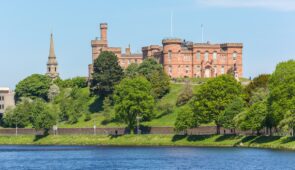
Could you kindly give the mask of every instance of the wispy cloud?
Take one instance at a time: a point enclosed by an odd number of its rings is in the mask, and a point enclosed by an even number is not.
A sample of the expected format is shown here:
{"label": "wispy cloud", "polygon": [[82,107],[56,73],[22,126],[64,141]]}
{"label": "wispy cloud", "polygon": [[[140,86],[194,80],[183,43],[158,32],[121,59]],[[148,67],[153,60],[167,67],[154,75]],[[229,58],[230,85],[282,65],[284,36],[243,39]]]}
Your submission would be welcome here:
{"label": "wispy cloud", "polygon": [[197,3],[200,4],[208,6],[224,7],[231,8],[263,8],[272,10],[283,11],[295,11],[295,0],[196,0]]}

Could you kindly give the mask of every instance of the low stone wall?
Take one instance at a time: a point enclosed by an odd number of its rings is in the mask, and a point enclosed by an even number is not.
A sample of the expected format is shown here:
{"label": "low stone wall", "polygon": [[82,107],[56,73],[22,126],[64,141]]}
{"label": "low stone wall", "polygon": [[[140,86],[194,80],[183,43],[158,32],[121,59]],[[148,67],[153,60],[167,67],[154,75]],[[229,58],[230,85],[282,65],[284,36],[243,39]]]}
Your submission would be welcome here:
{"label": "low stone wall", "polygon": [[[119,128],[121,127],[115,128],[116,127],[112,128],[59,128],[55,131],[51,130],[49,132],[50,134],[63,135],[76,135],[80,134],[97,135],[101,134],[112,135],[121,135],[128,134],[131,132],[126,128]],[[41,130],[37,131],[31,128],[3,128],[1,129],[0,130],[0,135],[29,135],[27,134],[34,135],[42,135],[43,131]],[[140,128],[142,134],[176,134],[173,127],[141,127],[141,130]],[[216,134],[216,126],[204,126],[196,128],[186,130],[186,134],[191,135],[209,135]],[[228,129],[220,128],[220,134],[237,134],[250,135],[257,134],[250,131],[242,131],[236,130],[236,131]],[[264,135],[264,131],[263,129],[260,133],[260,134]],[[177,134],[185,134],[185,132],[181,132]]]}

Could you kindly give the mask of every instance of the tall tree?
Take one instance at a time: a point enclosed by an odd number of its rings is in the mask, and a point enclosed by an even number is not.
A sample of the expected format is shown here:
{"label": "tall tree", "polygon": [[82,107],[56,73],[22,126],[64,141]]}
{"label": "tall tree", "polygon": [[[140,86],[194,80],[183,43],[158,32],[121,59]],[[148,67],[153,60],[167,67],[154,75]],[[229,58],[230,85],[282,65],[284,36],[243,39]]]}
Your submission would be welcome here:
{"label": "tall tree", "polygon": [[240,97],[236,97],[232,102],[227,105],[224,111],[220,116],[219,119],[220,122],[223,127],[235,130],[236,129],[236,125],[234,119],[237,115],[245,110],[245,104],[244,100]]}
{"label": "tall tree", "polygon": [[53,115],[55,114],[50,111],[52,111],[48,105],[43,101],[39,99],[36,99],[33,103],[31,110],[30,108],[31,121],[33,128],[35,128],[37,130],[44,130],[44,134],[48,134],[48,132],[56,123],[56,115]]}
{"label": "tall tree", "polygon": [[50,88],[51,81],[52,81],[48,76],[39,74],[34,74],[28,77],[27,77],[18,83],[16,86],[15,93],[17,101],[18,100],[22,97],[29,97],[34,99],[37,98],[41,98],[45,100],[48,100],[48,96],[47,96],[49,88]]}
{"label": "tall tree", "polygon": [[138,74],[138,69],[139,65],[136,63],[132,63],[126,68],[125,72],[125,76],[128,77],[134,77],[138,75],[139,73]]}
{"label": "tall tree", "polygon": [[280,63],[277,65],[275,70],[271,76],[269,80],[269,90],[270,92],[268,100],[268,109],[269,113],[268,120],[269,124],[268,126],[272,127],[276,127],[279,123],[284,117],[284,115],[294,107],[294,103],[293,102],[291,102],[295,100],[295,61],[293,60],[288,60],[290,61]]}
{"label": "tall tree", "polygon": [[226,75],[222,75],[208,81],[200,87],[196,95],[193,99],[193,105],[192,103],[193,110],[197,117],[201,117],[202,122],[200,123],[208,123],[214,121],[217,127],[217,134],[221,133],[220,132],[220,125],[221,127],[220,117],[223,113],[228,104],[232,102],[233,100],[241,95],[241,87],[240,83],[235,80],[232,76]]}
{"label": "tall tree", "polygon": [[137,70],[139,70],[137,72],[141,75],[143,75],[151,83],[152,87],[152,95],[156,98],[154,99],[159,99],[169,92],[170,88],[170,80],[169,76],[165,73],[161,64],[157,63],[157,61],[153,59],[145,59],[139,66]]}
{"label": "tall tree", "polygon": [[131,131],[135,129],[134,128],[136,124],[136,118],[137,116],[141,117],[143,121],[150,120],[153,116],[154,97],[150,94],[151,90],[151,84],[143,77],[134,77],[133,79],[129,78],[126,78],[121,81],[119,85],[117,85],[115,89],[114,96],[116,116],[118,120],[121,120],[125,122],[128,126],[128,127]]}
{"label": "tall tree", "polygon": [[267,116],[267,110],[266,103],[262,101],[261,101],[254,104],[246,111],[238,115],[240,117],[236,119],[237,121],[236,123],[239,128],[243,130],[249,130],[256,131],[258,135],[259,133],[259,132],[265,125],[266,120]]}
{"label": "tall tree", "polygon": [[195,127],[198,127],[200,124],[200,122],[193,112],[191,108],[192,107],[187,106],[183,106],[177,113],[177,117],[174,125],[175,127],[175,131],[178,132],[184,131],[185,134],[187,134],[187,129]]}
{"label": "tall tree", "polygon": [[91,83],[91,92],[94,94],[105,96],[113,93],[114,89],[114,86],[120,82],[124,75],[123,71],[118,62],[117,56],[112,52],[104,51],[103,51],[94,62],[94,66]]}

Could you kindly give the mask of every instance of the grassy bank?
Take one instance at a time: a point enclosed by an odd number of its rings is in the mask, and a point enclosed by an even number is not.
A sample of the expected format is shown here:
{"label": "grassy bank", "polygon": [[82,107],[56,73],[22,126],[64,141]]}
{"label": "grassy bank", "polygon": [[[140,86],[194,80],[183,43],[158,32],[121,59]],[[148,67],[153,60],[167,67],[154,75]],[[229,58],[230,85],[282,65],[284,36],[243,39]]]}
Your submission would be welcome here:
{"label": "grassy bank", "polygon": [[63,135],[53,136],[51,135],[44,137],[39,138],[31,135],[24,135],[22,136],[0,136],[0,144],[5,145],[98,145],[121,146],[178,146],[217,147],[256,147],[261,148],[284,149],[295,150],[295,138],[287,137],[248,136],[238,136],[230,135],[222,136],[224,135],[192,136],[185,136],[163,135],[127,135],[115,137],[111,136],[103,135],[99,135],[95,136],[91,135]]}

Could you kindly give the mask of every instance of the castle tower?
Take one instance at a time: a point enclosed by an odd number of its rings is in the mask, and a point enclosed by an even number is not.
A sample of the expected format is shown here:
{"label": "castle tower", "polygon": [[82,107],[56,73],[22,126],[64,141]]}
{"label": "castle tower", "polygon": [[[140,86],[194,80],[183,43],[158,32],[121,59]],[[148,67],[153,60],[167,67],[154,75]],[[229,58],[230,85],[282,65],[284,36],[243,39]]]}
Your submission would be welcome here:
{"label": "castle tower", "polygon": [[58,69],[58,64],[56,58],[55,52],[54,49],[53,35],[51,32],[50,43],[50,47],[48,59],[47,66],[47,71],[46,76],[47,74],[50,78],[55,79],[59,76]]}

